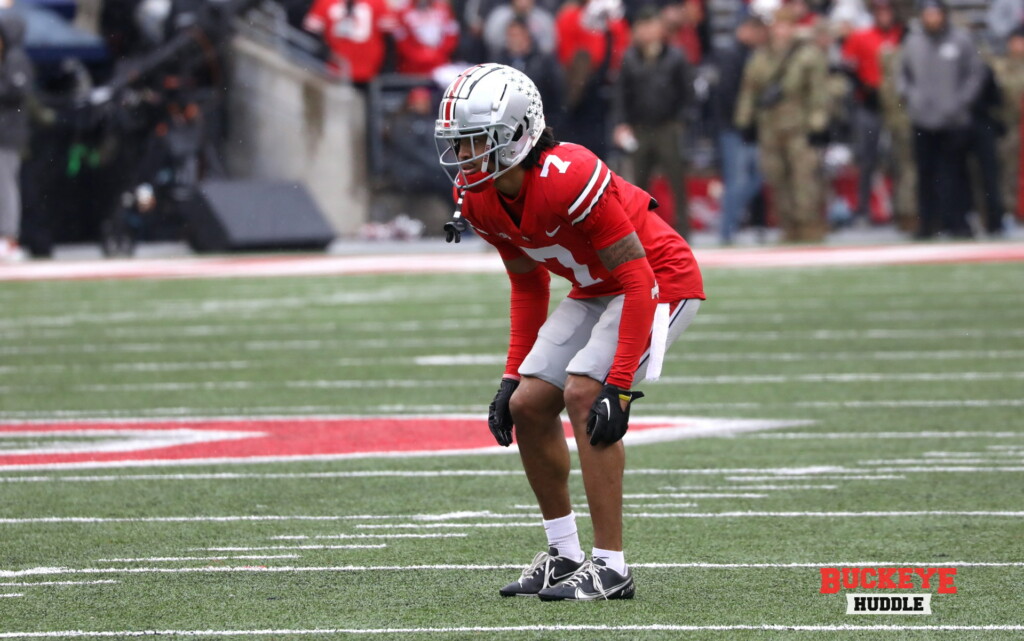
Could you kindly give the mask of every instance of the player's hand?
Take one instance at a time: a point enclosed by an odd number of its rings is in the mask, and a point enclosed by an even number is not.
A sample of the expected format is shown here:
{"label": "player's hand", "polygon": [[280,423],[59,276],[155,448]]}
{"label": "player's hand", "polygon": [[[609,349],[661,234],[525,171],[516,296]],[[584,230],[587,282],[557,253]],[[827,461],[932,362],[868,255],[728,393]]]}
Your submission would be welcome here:
{"label": "player's hand", "polygon": [[590,445],[607,444],[612,444],[620,440],[627,431],[631,402],[644,396],[643,392],[623,390],[613,385],[605,385],[602,391],[593,404],[590,411],[587,424],[587,433],[590,437]]}
{"label": "player's hand", "polygon": [[488,427],[500,446],[507,447],[512,443],[513,420],[509,408],[509,402],[513,393],[519,385],[519,381],[507,378],[503,378],[494,399],[489,407],[488,420]]}

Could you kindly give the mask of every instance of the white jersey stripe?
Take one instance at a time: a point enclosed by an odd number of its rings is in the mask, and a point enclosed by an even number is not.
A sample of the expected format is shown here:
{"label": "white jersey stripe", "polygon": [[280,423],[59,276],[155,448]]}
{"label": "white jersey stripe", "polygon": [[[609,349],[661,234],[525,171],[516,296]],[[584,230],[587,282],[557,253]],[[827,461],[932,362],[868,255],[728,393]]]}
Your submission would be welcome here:
{"label": "white jersey stripe", "polygon": [[610,181],[612,171],[605,169],[605,177],[596,193],[595,193],[585,211],[578,217],[572,220],[572,224],[576,225],[587,217],[602,195]]}
{"label": "white jersey stripe", "polygon": [[590,180],[585,188],[568,210],[568,214],[571,215],[582,205],[598,180],[603,164],[602,160],[598,160]]}

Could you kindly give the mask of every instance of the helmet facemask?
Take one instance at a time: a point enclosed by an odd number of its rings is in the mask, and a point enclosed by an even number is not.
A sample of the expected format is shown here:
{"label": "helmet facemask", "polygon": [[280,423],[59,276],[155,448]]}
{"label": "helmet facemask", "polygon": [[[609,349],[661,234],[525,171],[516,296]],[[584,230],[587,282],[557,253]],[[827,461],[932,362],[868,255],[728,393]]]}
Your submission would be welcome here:
{"label": "helmet facemask", "polygon": [[[435,137],[440,163],[456,187],[471,191],[482,186],[487,180],[495,179],[507,172],[520,162],[528,150],[529,139],[524,137],[521,126],[515,131],[506,123],[498,123],[492,126],[484,128],[477,127],[462,131],[452,128],[437,134]],[[464,160],[459,158],[460,151],[465,144],[469,146],[470,156]],[[475,164],[480,161],[480,166],[477,170],[467,173],[463,166]]]}
{"label": "helmet facemask", "polygon": [[[540,137],[545,125],[540,95],[534,83],[521,72],[505,65],[489,63],[467,69],[449,86],[439,107],[439,116],[435,124],[435,137],[440,163],[458,189],[474,191],[484,188],[487,180],[498,178],[523,161]],[[479,163],[479,167],[467,173],[463,165],[475,166]],[[463,150],[463,159],[459,158],[459,149]]]}

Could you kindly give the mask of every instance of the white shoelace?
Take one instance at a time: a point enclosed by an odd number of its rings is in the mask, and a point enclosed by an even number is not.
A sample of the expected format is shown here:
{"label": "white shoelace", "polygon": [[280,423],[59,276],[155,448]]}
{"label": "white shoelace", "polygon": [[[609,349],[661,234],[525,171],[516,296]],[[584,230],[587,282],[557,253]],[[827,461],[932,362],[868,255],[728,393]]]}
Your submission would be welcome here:
{"label": "white shoelace", "polygon": [[531,564],[527,568],[522,571],[520,582],[533,576],[539,569],[544,569],[550,557],[547,552],[539,552],[534,558]]}
{"label": "white shoelace", "polygon": [[590,560],[586,560],[584,563],[564,585],[571,586],[575,588],[580,586],[587,577],[591,578],[595,590],[603,596],[605,592],[600,576],[601,569],[606,569],[602,566],[597,566]]}

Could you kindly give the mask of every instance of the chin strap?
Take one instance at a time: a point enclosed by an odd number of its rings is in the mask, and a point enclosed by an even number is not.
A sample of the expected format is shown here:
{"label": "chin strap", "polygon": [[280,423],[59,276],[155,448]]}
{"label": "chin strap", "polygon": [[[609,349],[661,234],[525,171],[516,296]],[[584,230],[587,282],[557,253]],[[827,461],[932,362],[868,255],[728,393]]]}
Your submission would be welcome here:
{"label": "chin strap", "polygon": [[462,233],[468,231],[469,225],[462,216],[462,207],[464,195],[464,189],[459,189],[456,207],[451,219],[445,223],[443,228],[446,235],[446,242],[450,243],[454,241],[456,243],[460,243]]}

